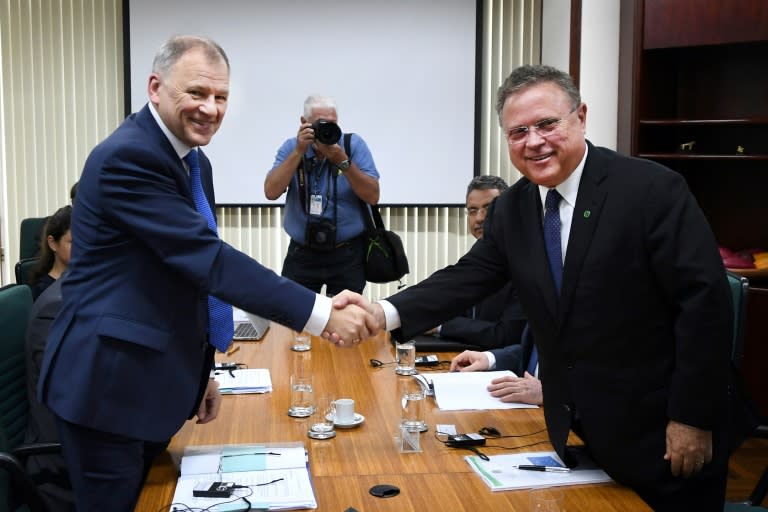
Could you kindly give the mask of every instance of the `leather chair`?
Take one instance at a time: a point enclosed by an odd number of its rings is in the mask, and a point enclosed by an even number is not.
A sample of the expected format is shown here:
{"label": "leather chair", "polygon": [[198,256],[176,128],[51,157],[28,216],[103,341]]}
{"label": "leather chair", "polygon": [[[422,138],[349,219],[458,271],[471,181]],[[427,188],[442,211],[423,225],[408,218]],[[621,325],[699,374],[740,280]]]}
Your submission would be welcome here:
{"label": "leather chair", "polygon": [[48,217],[40,218],[27,218],[22,220],[20,228],[19,255],[19,261],[38,256],[39,252],[40,237],[43,232],[44,227]]}
{"label": "leather chair", "polygon": [[15,268],[15,276],[17,284],[30,284],[33,270],[38,263],[39,259],[40,258],[36,257],[23,259],[16,263]]}
{"label": "leather chair", "polygon": [[734,307],[734,330],[731,359],[736,368],[740,369],[743,356],[744,330],[744,326],[746,321],[748,294],[749,296],[749,282],[747,278],[736,274],[727,270],[726,272],[732,294]]}
{"label": "leather chair", "polygon": [[34,483],[25,470],[26,457],[39,454],[61,452],[60,443],[23,444],[29,410],[26,379],[25,354],[25,343],[27,326],[32,304],[32,295],[29,287],[22,285],[8,285],[0,289],[0,510],[19,512],[45,512],[46,508]]}

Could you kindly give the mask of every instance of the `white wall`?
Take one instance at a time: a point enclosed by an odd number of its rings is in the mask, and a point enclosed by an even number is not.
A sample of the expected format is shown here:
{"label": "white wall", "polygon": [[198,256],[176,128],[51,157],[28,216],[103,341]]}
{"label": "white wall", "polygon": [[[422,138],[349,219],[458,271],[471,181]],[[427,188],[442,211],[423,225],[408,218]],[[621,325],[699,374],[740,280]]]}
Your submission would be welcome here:
{"label": "white wall", "polygon": [[617,145],[618,75],[619,45],[619,26],[620,2],[613,0],[583,0],[582,7],[580,89],[582,99],[587,105],[587,137],[594,144],[614,149]]}
{"label": "white wall", "polygon": [[571,0],[543,0],[542,7],[542,26],[541,63],[565,71],[569,71],[570,27]]}

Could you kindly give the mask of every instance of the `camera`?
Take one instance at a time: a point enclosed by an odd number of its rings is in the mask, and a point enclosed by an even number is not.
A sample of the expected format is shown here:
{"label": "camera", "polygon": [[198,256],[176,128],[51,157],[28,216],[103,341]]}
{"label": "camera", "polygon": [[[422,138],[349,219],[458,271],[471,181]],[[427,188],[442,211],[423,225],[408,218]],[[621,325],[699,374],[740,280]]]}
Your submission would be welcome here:
{"label": "camera", "polygon": [[322,119],[317,119],[311,126],[314,131],[316,141],[323,144],[329,145],[337,143],[341,137],[341,128],[334,122]]}
{"label": "camera", "polygon": [[336,245],[336,226],[328,220],[323,219],[318,221],[310,220],[307,224],[305,232],[305,240],[306,244],[310,249],[322,251],[330,251],[334,249]]}

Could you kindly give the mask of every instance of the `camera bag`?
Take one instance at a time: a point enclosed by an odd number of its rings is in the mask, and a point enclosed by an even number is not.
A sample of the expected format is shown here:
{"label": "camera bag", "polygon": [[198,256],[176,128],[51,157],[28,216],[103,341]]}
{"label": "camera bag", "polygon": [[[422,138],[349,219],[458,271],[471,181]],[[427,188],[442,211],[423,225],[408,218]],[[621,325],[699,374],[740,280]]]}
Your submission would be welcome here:
{"label": "camera bag", "polygon": [[[409,265],[401,238],[394,232],[386,229],[377,206],[368,204],[360,199],[360,204],[367,231],[363,234],[365,251],[364,256],[364,263],[366,280],[375,283],[385,283],[401,280],[403,276],[409,273]],[[344,134],[345,153],[351,158],[350,140],[352,134]]]}

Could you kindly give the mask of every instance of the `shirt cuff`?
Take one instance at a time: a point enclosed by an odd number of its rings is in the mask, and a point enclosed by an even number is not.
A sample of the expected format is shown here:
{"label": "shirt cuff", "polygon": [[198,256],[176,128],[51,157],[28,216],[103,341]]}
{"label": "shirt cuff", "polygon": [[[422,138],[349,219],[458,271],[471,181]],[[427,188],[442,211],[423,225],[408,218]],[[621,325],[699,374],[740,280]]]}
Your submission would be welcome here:
{"label": "shirt cuff", "polygon": [[483,352],[488,360],[489,365],[488,367],[488,371],[494,370],[496,366],[496,359],[494,354],[490,351],[485,351],[487,352]]}
{"label": "shirt cuff", "polygon": [[380,300],[376,302],[378,302],[381,306],[384,312],[385,320],[385,331],[391,331],[400,327],[401,327],[401,322],[398,311],[391,303],[386,300]]}
{"label": "shirt cuff", "polygon": [[324,295],[316,294],[315,302],[310,317],[305,326],[304,330],[315,336],[321,336],[330,318],[333,305],[332,303],[332,299]]}

